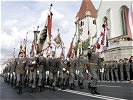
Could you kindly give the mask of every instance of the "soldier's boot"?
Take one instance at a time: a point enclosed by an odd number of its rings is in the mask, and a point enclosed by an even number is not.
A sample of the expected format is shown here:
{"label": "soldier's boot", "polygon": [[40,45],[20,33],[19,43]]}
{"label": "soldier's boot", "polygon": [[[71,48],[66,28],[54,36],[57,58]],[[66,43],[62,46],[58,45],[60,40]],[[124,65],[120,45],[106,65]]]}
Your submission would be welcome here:
{"label": "soldier's boot", "polygon": [[94,87],[91,87],[91,94],[95,94],[95,92]]}
{"label": "soldier's boot", "polygon": [[88,89],[91,89],[91,83],[88,83]]}
{"label": "soldier's boot", "polygon": [[17,93],[18,94],[22,94],[23,92],[22,91],[22,87],[19,87]]}
{"label": "soldier's boot", "polygon": [[80,83],[80,89],[84,89],[83,84],[84,83]]}
{"label": "soldier's boot", "polygon": [[74,90],[74,83],[71,83],[70,88],[72,90]]}
{"label": "soldier's boot", "polygon": [[66,89],[64,84],[61,84],[60,88],[62,89],[60,90],[65,90]]}
{"label": "soldier's boot", "polygon": [[95,94],[99,95],[101,94],[97,91],[97,87],[92,87],[91,90],[91,94]]}
{"label": "soldier's boot", "polygon": [[54,91],[56,91],[56,88],[53,84],[52,89]]}
{"label": "soldier's boot", "polygon": [[18,94],[20,94],[20,88],[19,86],[17,93]]}
{"label": "soldier's boot", "polygon": [[97,87],[94,87],[95,94],[99,95],[101,94],[97,91]]}
{"label": "soldier's boot", "polygon": [[39,86],[39,92],[42,92],[42,86]]}
{"label": "soldier's boot", "polygon": [[21,86],[20,88],[20,94],[22,94],[23,93],[22,88]]}

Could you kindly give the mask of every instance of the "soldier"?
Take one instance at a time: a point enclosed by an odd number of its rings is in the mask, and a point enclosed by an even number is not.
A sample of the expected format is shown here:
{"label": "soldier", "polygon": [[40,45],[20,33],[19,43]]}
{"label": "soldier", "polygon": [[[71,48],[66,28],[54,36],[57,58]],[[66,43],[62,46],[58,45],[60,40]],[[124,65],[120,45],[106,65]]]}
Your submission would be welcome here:
{"label": "soldier", "polygon": [[114,81],[114,71],[113,73],[114,69],[114,62],[112,60],[110,67],[111,79],[111,81]]}
{"label": "soldier", "polygon": [[45,76],[47,75],[45,75],[46,69],[46,58],[41,55],[41,56],[38,57],[38,60],[37,65],[38,63],[37,69],[39,72],[39,78],[38,85],[40,89],[40,92],[42,92],[42,89],[44,85]]}
{"label": "soldier", "polygon": [[97,71],[98,67],[102,66],[100,64],[100,60],[99,55],[95,53],[96,48],[94,47],[93,46],[91,53],[91,55],[88,60],[90,61],[88,62],[90,67],[89,71],[90,71],[92,77],[91,86],[91,93],[94,94],[99,94],[99,92],[97,90],[97,81],[98,83]]}
{"label": "soldier", "polygon": [[126,57],[125,59],[126,63],[125,61],[125,67],[127,79],[127,81],[130,81],[130,64],[128,59]]}
{"label": "soldier", "polygon": [[18,92],[16,93],[21,94],[22,94],[22,89],[24,82],[25,73],[26,59],[24,57],[22,52],[19,53],[19,58],[17,59],[15,63],[17,63],[15,65],[15,69],[17,78],[17,82],[16,85],[18,88]]}
{"label": "soldier", "polygon": [[100,77],[101,81],[103,81],[103,77],[104,69],[104,63],[102,63],[101,66],[100,73]]}
{"label": "soldier", "polygon": [[11,73],[10,74],[11,68],[11,62],[9,62],[7,68],[7,83],[10,83],[10,79]]}
{"label": "soldier", "polygon": [[70,60],[69,75],[70,73],[69,79],[70,89],[72,89],[73,90],[75,85],[74,84],[75,79],[76,65],[76,59],[72,58],[75,56],[72,54]]}
{"label": "soldier", "polygon": [[52,88],[52,90],[56,90],[55,87],[56,85],[57,75],[60,64],[60,63],[59,59],[55,58],[55,52],[52,52],[52,58],[49,58],[47,62],[49,64],[47,64],[49,68],[49,72],[50,84]]}
{"label": "soldier", "polygon": [[7,75],[8,77],[7,68],[8,64],[7,63],[3,72],[4,74],[4,82],[7,82]]}
{"label": "soldier", "polygon": [[124,79],[124,75],[123,71],[124,73],[123,66],[123,60],[121,59],[120,58],[118,66],[120,71],[120,81],[123,81]]}
{"label": "soldier", "polygon": [[133,55],[132,57],[131,55],[130,59],[129,63],[130,62],[131,74],[131,80],[133,80]]}
{"label": "soldier", "polygon": [[77,61],[77,65],[76,63],[77,69],[79,72],[78,76],[78,80],[79,84],[78,82],[80,89],[84,89],[83,84],[84,80],[84,76],[83,73],[85,69],[86,71],[86,65],[85,67],[86,63],[85,61],[84,63],[83,55],[80,55],[79,59]]}
{"label": "soldier", "polygon": [[61,86],[60,86],[62,90],[65,90],[66,89],[65,85],[66,87],[67,77],[67,62],[63,57],[62,55],[61,58],[61,68],[60,72],[61,84],[60,82]]}
{"label": "soldier", "polygon": [[36,57],[30,57],[28,60],[28,64],[29,78],[29,88],[32,90],[29,92],[35,92],[36,84],[36,78],[37,70],[37,66]]}
{"label": "soldier", "polygon": [[116,79],[114,80],[118,81],[119,80],[118,73],[118,65],[117,61],[114,61],[114,71],[115,77]]}
{"label": "soldier", "polygon": [[110,80],[109,75],[110,66],[109,62],[107,62],[106,69],[106,80],[109,81]]}
{"label": "soldier", "polygon": [[11,71],[10,72],[12,77],[11,78],[10,83],[11,81],[11,86],[16,84],[14,82],[16,78],[15,76],[15,72],[14,74],[15,70],[15,60],[16,59],[12,60],[11,65]]}

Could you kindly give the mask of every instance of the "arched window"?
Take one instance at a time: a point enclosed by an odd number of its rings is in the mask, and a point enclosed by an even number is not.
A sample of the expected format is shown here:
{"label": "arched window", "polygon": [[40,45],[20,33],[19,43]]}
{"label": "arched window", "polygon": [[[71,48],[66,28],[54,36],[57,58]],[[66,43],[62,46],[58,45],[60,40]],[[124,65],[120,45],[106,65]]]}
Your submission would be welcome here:
{"label": "arched window", "polygon": [[126,35],[127,33],[126,18],[126,12],[127,6],[122,6],[120,10],[121,18],[121,22],[123,35]]}

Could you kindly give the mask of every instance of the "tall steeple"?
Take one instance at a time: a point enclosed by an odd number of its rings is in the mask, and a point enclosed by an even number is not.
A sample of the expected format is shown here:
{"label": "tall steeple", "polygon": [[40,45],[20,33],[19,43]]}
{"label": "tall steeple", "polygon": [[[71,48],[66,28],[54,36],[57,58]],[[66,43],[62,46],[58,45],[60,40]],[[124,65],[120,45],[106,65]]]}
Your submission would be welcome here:
{"label": "tall steeple", "polygon": [[79,18],[77,19],[83,19],[86,15],[86,13],[89,13],[89,17],[90,16],[94,18],[98,17],[97,16],[97,11],[94,6],[91,0],[83,0],[79,11],[76,16],[77,17]]}

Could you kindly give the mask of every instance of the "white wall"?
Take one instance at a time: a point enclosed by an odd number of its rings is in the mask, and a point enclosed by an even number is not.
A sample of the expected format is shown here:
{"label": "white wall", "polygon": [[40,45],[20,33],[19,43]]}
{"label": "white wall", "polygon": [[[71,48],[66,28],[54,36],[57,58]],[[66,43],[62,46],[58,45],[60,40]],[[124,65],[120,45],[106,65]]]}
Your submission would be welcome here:
{"label": "white wall", "polygon": [[[83,27],[82,25],[83,30],[82,34],[81,38],[82,36],[83,41],[89,38],[91,39],[91,37],[93,37],[95,35],[96,31],[96,25],[93,24],[93,20],[96,18],[93,18],[89,16],[87,17],[86,17],[78,22],[80,23],[80,21],[83,21],[84,23]],[[88,35],[88,34],[88,29],[90,33],[90,35]],[[78,29],[77,31],[77,37],[78,35]],[[90,42],[92,45],[92,40]],[[95,42],[93,39],[93,44]]]}
{"label": "white wall", "polygon": [[130,8],[132,3],[133,3],[133,1],[103,1],[102,0],[101,5],[98,11],[97,24],[97,31],[99,35],[101,31],[101,28],[103,27],[101,27],[103,23],[102,22],[103,17],[107,15],[106,14],[107,10],[111,8],[111,18],[110,16],[111,20],[111,38],[112,38],[122,35],[121,23],[119,22],[121,22],[120,11],[121,6],[125,5]]}

